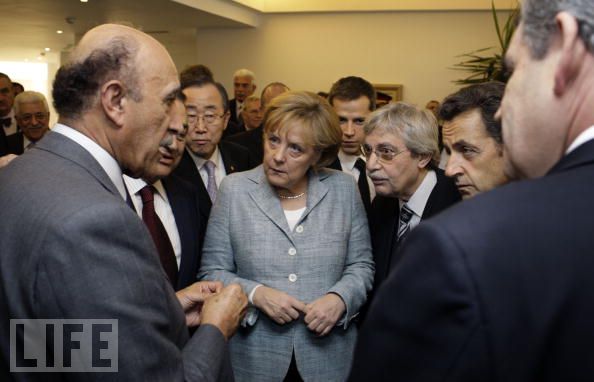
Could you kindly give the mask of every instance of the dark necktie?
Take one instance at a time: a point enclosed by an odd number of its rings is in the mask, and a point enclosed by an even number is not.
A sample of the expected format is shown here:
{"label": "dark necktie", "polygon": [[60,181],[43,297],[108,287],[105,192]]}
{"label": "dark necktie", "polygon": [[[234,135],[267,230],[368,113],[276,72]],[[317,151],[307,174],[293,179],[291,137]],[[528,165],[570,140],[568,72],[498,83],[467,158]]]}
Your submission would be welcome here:
{"label": "dark necktie", "polygon": [[177,276],[178,270],[174,251],[166,231],[154,208],[154,188],[147,185],[139,191],[143,203],[142,214],[142,218],[150,233],[157,249],[161,263],[175,290],[177,282]]}
{"label": "dark necktie", "polygon": [[3,118],[1,119],[0,120],[0,125],[1,125],[5,128],[9,128],[11,126],[12,120],[11,118]]}
{"label": "dark necktie", "polygon": [[371,202],[370,192],[366,174],[366,166],[365,162],[359,157],[355,162],[355,166],[359,171],[358,186],[359,190],[366,212],[368,212],[370,208]]}
{"label": "dark necktie", "polygon": [[410,230],[410,222],[412,217],[414,213],[409,208],[405,203],[400,211],[399,220],[399,226],[397,236],[397,240],[399,243],[402,242]]}

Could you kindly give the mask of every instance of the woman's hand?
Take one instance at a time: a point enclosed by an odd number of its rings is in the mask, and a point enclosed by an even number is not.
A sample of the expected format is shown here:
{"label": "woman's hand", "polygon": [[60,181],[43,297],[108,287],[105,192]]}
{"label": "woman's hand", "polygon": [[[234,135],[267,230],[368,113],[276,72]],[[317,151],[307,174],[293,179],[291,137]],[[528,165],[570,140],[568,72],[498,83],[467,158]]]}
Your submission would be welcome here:
{"label": "woman's hand", "polygon": [[305,312],[306,307],[304,303],[285,293],[275,289],[264,286],[260,286],[255,292],[253,298],[254,305],[270,317],[274,321],[278,324],[285,324],[290,322],[299,318],[301,312]]}
{"label": "woman's hand", "polygon": [[306,311],[305,322],[308,326],[308,329],[314,332],[319,336],[325,336],[331,331],[340,317],[344,314],[346,307],[341,297],[333,293],[329,293],[306,305]]}

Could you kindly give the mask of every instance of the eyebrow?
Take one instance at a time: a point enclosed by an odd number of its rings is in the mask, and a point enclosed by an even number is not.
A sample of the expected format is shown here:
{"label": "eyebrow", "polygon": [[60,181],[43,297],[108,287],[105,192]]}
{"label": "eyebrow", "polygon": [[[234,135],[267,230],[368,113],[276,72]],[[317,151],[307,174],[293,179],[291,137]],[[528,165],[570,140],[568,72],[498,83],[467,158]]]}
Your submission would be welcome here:
{"label": "eyebrow", "polygon": [[471,147],[478,150],[478,147],[475,145],[471,143],[464,140],[459,140],[461,141],[456,141],[452,146],[453,149],[460,149],[465,146],[470,147]]}

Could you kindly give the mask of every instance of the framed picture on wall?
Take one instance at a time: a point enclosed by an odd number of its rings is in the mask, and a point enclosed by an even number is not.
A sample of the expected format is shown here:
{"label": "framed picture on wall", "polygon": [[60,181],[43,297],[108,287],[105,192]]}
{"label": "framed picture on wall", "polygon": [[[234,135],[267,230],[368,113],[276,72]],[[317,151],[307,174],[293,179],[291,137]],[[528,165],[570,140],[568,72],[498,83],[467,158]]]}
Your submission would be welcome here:
{"label": "framed picture on wall", "polygon": [[377,93],[377,106],[378,108],[392,102],[397,102],[402,100],[403,96],[403,85],[399,84],[372,84]]}

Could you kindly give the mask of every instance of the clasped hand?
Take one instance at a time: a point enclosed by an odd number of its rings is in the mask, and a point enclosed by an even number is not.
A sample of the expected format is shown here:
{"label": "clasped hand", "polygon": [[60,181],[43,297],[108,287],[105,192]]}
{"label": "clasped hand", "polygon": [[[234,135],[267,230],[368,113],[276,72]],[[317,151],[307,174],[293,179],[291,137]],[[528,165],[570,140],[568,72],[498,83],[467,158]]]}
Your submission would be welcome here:
{"label": "clasped hand", "polygon": [[325,336],[331,331],[340,317],[344,314],[346,307],[343,301],[338,295],[331,293],[325,295],[308,304],[305,303],[291,296],[284,292],[264,286],[260,286],[254,294],[253,301],[255,305],[275,322],[282,325],[298,319],[301,313],[305,314],[304,320],[307,325],[308,329],[320,336]]}

